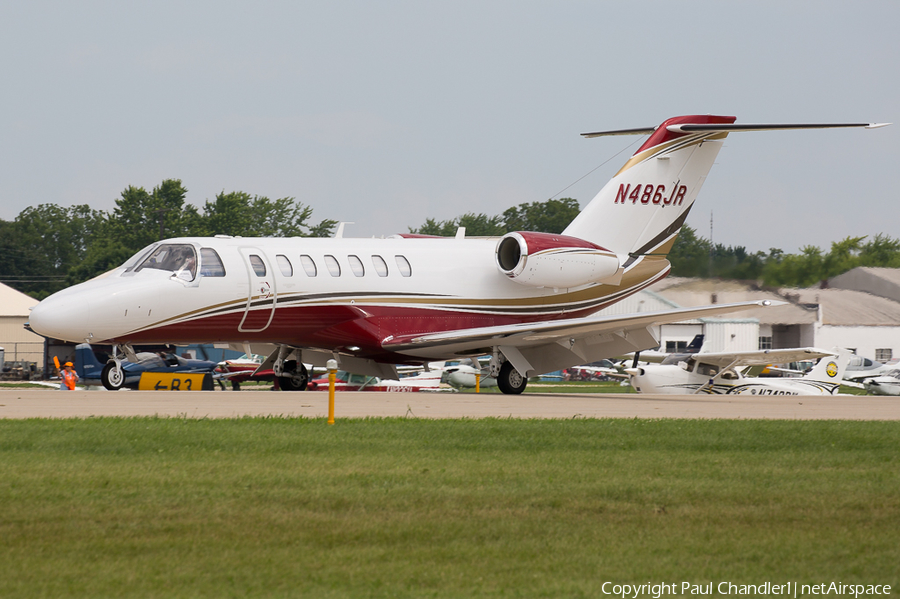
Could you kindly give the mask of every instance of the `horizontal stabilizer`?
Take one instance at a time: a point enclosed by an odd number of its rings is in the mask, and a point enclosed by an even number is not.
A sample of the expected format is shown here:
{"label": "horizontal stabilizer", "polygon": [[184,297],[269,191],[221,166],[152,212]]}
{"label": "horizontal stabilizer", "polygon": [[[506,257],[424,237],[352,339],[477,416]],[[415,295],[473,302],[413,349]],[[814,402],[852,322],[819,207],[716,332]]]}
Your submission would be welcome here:
{"label": "horizontal stabilizer", "polygon": [[[887,126],[893,123],[830,123],[808,124],[774,123],[744,124],[727,123],[717,124],[704,124],[683,123],[666,126],[667,130],[674,133],[723,132],[760,131],[810,129],[845,128],[864,128],[873,129]],[[623,135],[648,135],[656,131],[657,127],[638,128],[582,133],[581,135],[586,138]]]}

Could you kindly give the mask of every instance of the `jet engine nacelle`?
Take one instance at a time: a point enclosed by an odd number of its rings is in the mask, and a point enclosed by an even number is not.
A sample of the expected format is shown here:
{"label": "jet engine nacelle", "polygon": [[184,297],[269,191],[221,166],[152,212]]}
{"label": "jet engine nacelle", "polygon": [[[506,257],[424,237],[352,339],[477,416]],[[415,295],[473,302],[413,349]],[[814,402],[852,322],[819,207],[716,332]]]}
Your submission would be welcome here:
{"label": "jet engine nacelle", "polygon": [[505,275],[517,283],[537,287],[571,288],[593,283],[619,284],[623,271],[618,258],[613,252],[585,240],[565,235],[530,232],[511,232],[500,238],[495,251],[498,268]]}

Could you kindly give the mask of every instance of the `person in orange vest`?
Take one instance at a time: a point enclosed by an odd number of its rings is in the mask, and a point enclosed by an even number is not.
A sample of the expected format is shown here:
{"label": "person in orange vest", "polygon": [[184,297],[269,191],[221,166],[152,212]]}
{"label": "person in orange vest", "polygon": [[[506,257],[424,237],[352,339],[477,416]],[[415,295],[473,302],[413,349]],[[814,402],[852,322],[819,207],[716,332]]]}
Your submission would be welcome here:
{"label": "person in orange vest", "polygon": [[60,390],[74,390],[79,379],[78,374],[74,371],[72,362],[66,362],[63,369],[59,373],[61,381]]}

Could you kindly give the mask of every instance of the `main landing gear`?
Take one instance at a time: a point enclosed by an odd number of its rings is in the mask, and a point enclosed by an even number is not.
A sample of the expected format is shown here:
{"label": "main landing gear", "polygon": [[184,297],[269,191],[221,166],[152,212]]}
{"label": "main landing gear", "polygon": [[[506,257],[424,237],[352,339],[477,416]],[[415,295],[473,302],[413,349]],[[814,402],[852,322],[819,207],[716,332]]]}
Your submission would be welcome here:
{"label": "main landing gear", "polygon": [[495,347],[489,367],[491,375],[497,379],[499,389],[505,394],[521,394],[525,389],[527,385],[527,378],[520,374],[510,362]]}
{"label": "main landing gear", "polygon": [[[285,345],[280,345],[274,356],[274,362],[271,364],[277,380],[277,385],[279,389],[287,391],[302,391],[306,389],[309,381],[309,374],[307,369],[300,359],[302,356],[301,352]],[[289,359],[296,352],[297,359]],[[271,355],[267,361],[273,359]]]}
{"label": "main landing gear", "polygon": [[278,376],[278,382],[281,390],[290,391],[302,391],[306,389],[309,381],[309,374],[307,369],[303,363],[296,360],[288,360],[283,363],[282,372],[283,376]]}

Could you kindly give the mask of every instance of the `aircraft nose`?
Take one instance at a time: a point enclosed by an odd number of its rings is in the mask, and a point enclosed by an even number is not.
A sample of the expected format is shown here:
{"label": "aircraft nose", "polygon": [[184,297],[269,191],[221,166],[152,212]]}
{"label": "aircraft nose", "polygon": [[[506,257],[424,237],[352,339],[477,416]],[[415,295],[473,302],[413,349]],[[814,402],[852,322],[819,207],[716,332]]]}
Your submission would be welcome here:
{"label": "aircraft nose", "polygon": [[89,303],[83,300],[79,301],[73,301],[51,296],[32,308],[29,319],[29,326],[35,332],[43,336],[55,339],[76,342],[85,342],[88,335],[87,329],[89,318]]}

